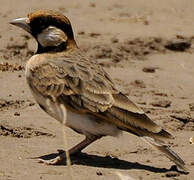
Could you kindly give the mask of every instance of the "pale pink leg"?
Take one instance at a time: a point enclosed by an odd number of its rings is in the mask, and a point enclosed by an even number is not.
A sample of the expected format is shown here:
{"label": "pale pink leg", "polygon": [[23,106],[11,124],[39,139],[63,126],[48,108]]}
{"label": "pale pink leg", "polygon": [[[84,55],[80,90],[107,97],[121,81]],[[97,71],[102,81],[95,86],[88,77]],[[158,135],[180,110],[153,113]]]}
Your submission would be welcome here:
{"label": "pale pink leg", "polygon": [[[82,141],[78,144],[73,147],[69,150],[69,154],[72,155],[82,151],[82,150],[93,142],[97,140],[98,139],[100,138],[96,136],[91,137],[93,138],[89,138],[87,137]],[[62,161],[63,163],[66,158],[66,154],[65,151],[63,152],[55,158],[50,160],[45,160],[41,159],[40,158],[38,162],[43,163],[49,165],[53,165],[60,164]]]}

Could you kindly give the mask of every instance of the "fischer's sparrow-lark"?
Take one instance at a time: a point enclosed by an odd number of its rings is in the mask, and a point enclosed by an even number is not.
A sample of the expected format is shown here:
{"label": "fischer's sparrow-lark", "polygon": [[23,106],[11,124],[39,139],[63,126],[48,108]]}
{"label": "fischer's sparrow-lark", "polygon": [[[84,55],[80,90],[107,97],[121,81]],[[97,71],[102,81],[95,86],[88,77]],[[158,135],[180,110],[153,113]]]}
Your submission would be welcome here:
{"label": "fischer's sparrow-lark", "polygon": [[[172,135],[156,124],[138,107],[117,89],[110,77],[96,61],[88,59],[84,53],[79,49],[75,41],[71,24],[67,17],[57,12],[46,10],[38,10],[29,14],[28,17],[16,19],[9,23],[22,28],[33,36],[36,40],[38,44],[37,52],[29,60],[26,65],[26,76],[27,82],[35,99],[42,109],[55,119],[62,123],[63,117],[59,110],[61,105],[65,105],[67,118],[64,123],[68,127],[85,136],[84,140],[69,150],[71,155],[80,151],[96,140],[104,136],[118,136],[122,131],[126,131],[144,139],[150,144],[162,152],[180,168],[186,170],[184,161],[163,142],[166,139],[172,138]],[[63,153],[53,160],[49,161],[50,164],[56,164],[66,157]]]}

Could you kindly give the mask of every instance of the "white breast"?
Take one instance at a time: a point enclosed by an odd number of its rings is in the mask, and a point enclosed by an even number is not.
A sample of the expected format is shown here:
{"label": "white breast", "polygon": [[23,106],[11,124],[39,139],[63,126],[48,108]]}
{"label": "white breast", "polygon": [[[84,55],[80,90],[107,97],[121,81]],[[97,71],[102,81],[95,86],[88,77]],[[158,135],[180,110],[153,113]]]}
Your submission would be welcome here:
{"label": "white breast", "polygon": [[88,135],[86,134],[101,135],[105,135],[116,136],[121,132],[115,125],[107,123],[101,120],[98,120],[92,117],[85,114],[79,114],[68,111],[67,110],[67,115],[66,126],[70,127],[71,128],[75,129],[83,134]]}

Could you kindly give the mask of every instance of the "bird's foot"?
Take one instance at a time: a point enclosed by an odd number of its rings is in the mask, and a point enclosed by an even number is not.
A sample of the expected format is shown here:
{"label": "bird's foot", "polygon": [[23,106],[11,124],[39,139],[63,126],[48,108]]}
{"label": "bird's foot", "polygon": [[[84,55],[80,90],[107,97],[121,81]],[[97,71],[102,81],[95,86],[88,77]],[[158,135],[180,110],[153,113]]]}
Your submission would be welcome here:
{"label": "bird's foot", "polygon": [[[51,159],[44,159],[40,158],[38,159],[38,163],[42,163],[48,165],[62,165],[66,163],[66,152],[63,150],[59,150],[61,149],[57,150],[58,151],[58,155],[55,157]],[[72,158],[73,157],[75,156],[75,157],[81,153],[81,151],[71,151],[70,149],[69,154]],[[73,158],[73,161],[77,161],[75,159],[77,158]]]}
{"label": "bird's foot", "polygon": [[63,159],[62,159],[60,155],[55,158],[49,160],[39,159],[38,160],[39,163],[42,163],[48,165],[56,165],[63,164],[61,163],[65,160]]}
{"label": "bird's foot", "polygon": [[38,162],[41,163],[48,165],[57,165],[64,164],[66,160],[66,152],[62,150],[58,150],[58,154],[59,153],[55,158],[49,159],[47,159],[49,160],[40,158],[39,157]]}
{"label": "bird's foot", "polygon": [[[81,154],[80,153],[81,151],[90,144],[96,140],[100,138],[96,136],[92,137],[94,138],[87,138],[87,137],[82,141],[80,143],[73,147],[68,151],[70,156],[75,155]],[[62,150],[58,150],[58,154],[57,157],[48,160],[42,159],[39,158],[38,162],[41,163],[43,163],[49,165],[54,165],[65,164],[66,160],[66,152]]]}

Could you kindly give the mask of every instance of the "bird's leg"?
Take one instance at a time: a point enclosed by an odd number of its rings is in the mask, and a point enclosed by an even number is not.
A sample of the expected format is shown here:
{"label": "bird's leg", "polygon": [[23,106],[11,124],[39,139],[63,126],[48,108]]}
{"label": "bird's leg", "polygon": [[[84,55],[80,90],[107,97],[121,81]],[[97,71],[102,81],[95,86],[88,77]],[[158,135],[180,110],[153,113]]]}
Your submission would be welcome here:
{"label": "bird's leg", "polygon": [[[87,137],[82,141],[78,144],[73,147],[69,150],[69,154],[72,155],[76,154],[77,153],[82,151],[82,150],[93,142],[100,138],[101,137],[95,136],[91,136],[93,137]],[[43,163],[49,165],[54,165],[64,163],[64,162],[66,158],[66,152],[64,151],[59,150],[59,154],[60,153],[56,158],[48,160],[40,159],[39,160],[40,163]]]}
{"label": "bird's leg", "polygon": [[98,139],[100,138],[97,136],[93,136],[91,137],[87,137],[81,142],[75,146],[73,147],[69,150],[69,154],[72,155],[82,151],[82,150],[93,142],[97,140]]}

